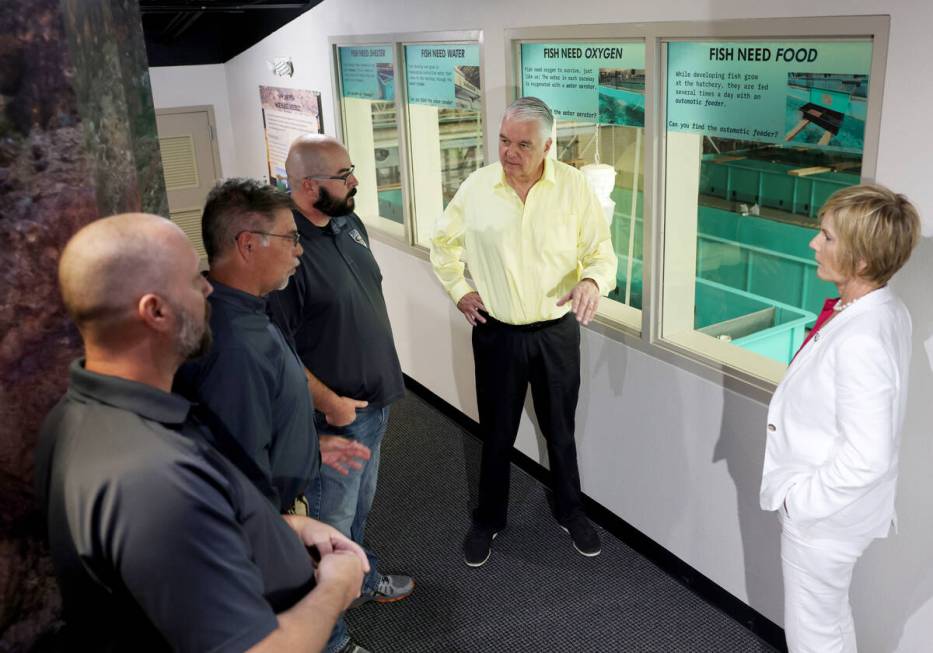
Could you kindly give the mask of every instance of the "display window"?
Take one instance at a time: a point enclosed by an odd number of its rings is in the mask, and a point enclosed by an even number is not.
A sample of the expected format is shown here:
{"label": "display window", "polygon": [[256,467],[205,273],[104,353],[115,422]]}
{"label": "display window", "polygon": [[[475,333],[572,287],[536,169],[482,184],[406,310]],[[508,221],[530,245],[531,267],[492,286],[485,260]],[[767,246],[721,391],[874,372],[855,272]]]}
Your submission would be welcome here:
{"label": "display window", "polygon": [[412,42],[404,46],[408,147],[411,174],[414,244],[429,248],[435,222],[467,176],[485,164],[482,81],[479,43],[451,42]]}
{"label": "display window", "polygon": [[618,261],[616,287],[600,306],[600,315],[637,331],[641,331],[644,296],[644,208],[645,88],[645,46],[641,41],[601,40],[571,41],[554,40],[543,42],[520,42],[519,51],[520,95],[540,97],[555,115],[554,147],[550,151],[556,158],[583,171],[600,200],[609,227]]}
{"label": "display window", "polygon": [[337,60],[340,110],[344,142],[355,168],[354,173],[359,181],[356,198],[356,211],[368,226],[400,239],[405,239],[405,218],[399,145],[394,48],[392,44],[337,46]]}
{"label": "display window", "polygon": [[664,100],[663,178],[664,232],[660,335],[662,339],[766,381],[777,382],[810,330],[825,298],[838,294],[834,286],[819,279],[809,242],[817,232],[819,208],[835,190],[861,183],[872,60],[872,40],[842,38],[814,40],[687,40],[663,42]]}

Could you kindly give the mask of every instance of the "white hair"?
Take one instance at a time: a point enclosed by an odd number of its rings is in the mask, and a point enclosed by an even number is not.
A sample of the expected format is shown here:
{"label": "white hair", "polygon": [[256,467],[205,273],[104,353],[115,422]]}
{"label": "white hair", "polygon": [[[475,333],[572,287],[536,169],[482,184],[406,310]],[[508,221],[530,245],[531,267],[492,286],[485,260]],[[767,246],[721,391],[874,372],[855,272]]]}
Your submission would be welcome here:
{"label": "white hair", "polygon": [[508,120],[524,121],[534,120],[539,123],[543,140],[550,138],[554,123],[553,111],[540,99],[532,96],[525,96],[517,99],[508,106],[503,116],[503,121]]}

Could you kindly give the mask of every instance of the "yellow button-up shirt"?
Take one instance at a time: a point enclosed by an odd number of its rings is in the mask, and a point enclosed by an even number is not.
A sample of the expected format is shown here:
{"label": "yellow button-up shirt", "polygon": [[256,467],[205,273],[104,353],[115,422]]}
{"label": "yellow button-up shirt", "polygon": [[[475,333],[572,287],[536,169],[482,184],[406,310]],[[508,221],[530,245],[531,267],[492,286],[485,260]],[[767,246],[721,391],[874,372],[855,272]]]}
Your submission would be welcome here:
{"label": "yellow button-up shirt", "polygon": [[462,184],[436,225],[431,244],[431,261],[435,272],[455,303],[473,289],[463,276],[466,265],[489,313],[497,320],[512,324],[525,324],[559,318],[570,310],[570,303],[558,307],[556,302],[584,278],[593,279],[604,296],[615,287],[617,261],[611,242],[609,227],[597,198],[580,170],[547,157],[542,177],[530,190],[524,203],[506,180],[500,163],[494,163],[472,173]]}

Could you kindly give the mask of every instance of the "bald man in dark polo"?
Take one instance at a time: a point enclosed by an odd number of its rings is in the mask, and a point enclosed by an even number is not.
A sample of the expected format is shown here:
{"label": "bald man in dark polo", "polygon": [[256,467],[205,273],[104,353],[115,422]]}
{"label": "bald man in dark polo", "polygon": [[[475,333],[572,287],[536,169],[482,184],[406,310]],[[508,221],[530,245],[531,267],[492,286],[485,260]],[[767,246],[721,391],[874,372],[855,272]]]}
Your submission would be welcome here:
{"label": "bald man in dark polo", "polygon": [[[297,352],[304,365],[315,408],[315,423],[319,432],[343,436],[370,448],[371,457],[360,470],[351,470],[346,476],[324,467],[309,491],[311,515],[333,526],[362,545],[365,527],[377,488],[382,440],[387,428],[390,405],[404,396],[404,383],[382,290],[382,274],[371,251],[367,231],[353,209],[357,182],[347,150],[333,138],[315,133],[297,138],[291,145],[286,162],[296,225],[302,241],[301,264],[285,289],[268,297],[271,319],[293,338]],[[368,550],[372,570],[365,579],[361,601],[393,602],[411,595],[415,581],[407,575],[383,573],[373,552]],[[336,633],[327,653],[338,652],[341,633]]]}
{"label": "bald man in dark polo", "polygon": [[46,512],[52,556],[63,597],[71,650],[193,651],[321,651],[340,612],[356,597],[368,562],[361,548],[332,528],[305,517],[283,517],[219,448],[235,458],[238,452],[207,429],[189,402],[169,391],[178,364],[209,346],[205,300],[212,288],[199,273],[197,256],[178,226],[158,216],[124,215],[99,220],[79,231],[62,252],[59,276],[63,300],[84,341],[86,356],[71,365],[69,390],[44,421],[37,451],[36,491]]}

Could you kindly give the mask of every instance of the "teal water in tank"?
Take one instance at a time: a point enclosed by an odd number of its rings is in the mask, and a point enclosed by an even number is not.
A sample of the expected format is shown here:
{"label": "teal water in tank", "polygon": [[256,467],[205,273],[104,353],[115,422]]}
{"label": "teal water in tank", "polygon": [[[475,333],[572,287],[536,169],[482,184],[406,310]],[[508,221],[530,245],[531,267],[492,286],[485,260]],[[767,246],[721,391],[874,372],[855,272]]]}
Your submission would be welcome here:
{"label": "teal water in tank", "polygon": [[[815,277],[816,265],[808,243],[817,232],[813,229],[754,216],[744,216],[720,209],[700,206],[698,220],[697,257],[697,284],[694,328],[702,329],[749,314],[767,311],[771,319],[770,326],[757,333],[734,338],[733,343],[788,364],[805,334],[805,326],[811,325],[826,298],[837,295],[836,287]],[[619,301],[625,301],[628,267],[628,247],[630,235],[631,190],[616,188],[611,196],[616,203],[611,231],[614,247],[618,255],[617,288],[609,296]],[[637,198],[630,296],[630,306],[642,308],[642,282],[643,222],[641,214],[641,192]]]}

